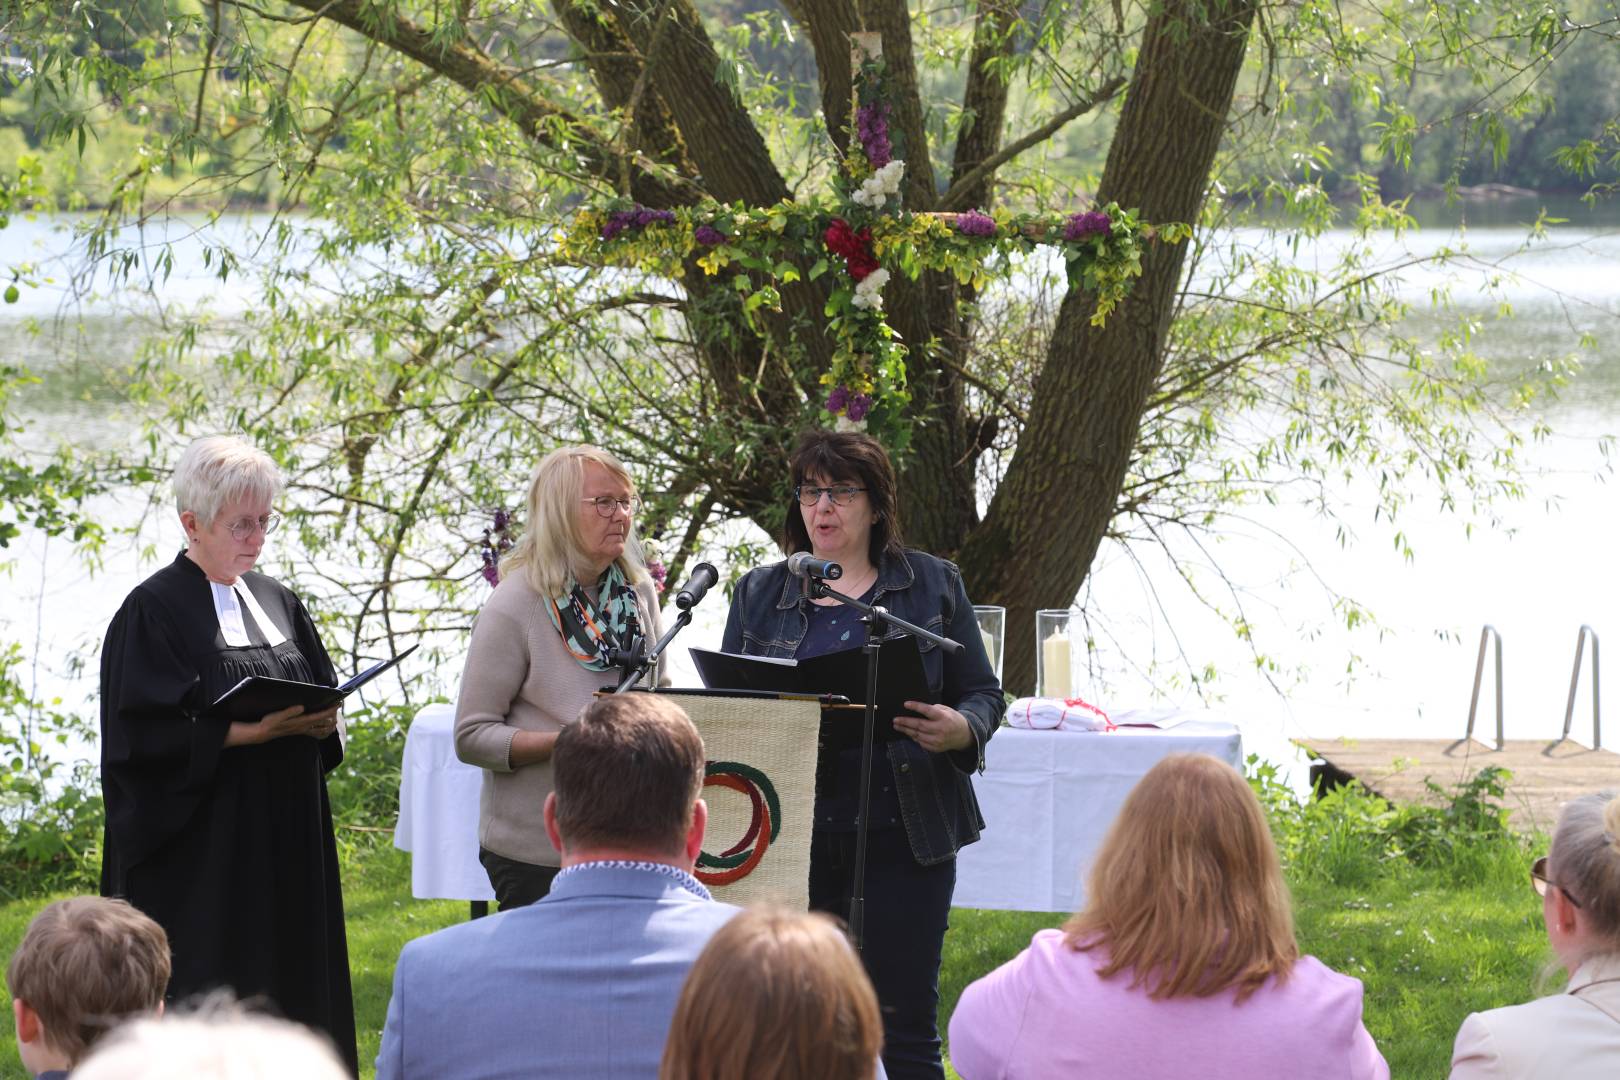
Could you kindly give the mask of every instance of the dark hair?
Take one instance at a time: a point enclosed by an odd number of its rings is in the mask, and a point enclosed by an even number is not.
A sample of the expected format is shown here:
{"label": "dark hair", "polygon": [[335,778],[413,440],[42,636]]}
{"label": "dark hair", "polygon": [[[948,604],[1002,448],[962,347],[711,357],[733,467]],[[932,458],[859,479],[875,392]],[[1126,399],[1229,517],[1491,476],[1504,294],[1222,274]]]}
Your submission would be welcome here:
{"label": "dark hair", "polygon": [[671,699],[649,693],[634,692],[600,698],[587,705],[576,722],[565,726],[556,739],[553,754],[556,823],[565,843],[574,848],[614,847],[666,854],[681,851],[705,774],[703,740],[683,709]]}
{"label": "dark hair", "polygon": [[153,1012],[162,1001],[171,973],[170,947],[165,932],[157,923],[122,899],[81,896],[53,902],[41,910],[30,923],[9,964],[6,977],[11,997],[24,1002],[39,1015],[47,1044],[76,1064],[99,1037],[129,1016]]}
{"label": "dark hair", "polygon": [[[882,444],[869,435],[855,432],[836,432],[813,429],[804,433],[790,458],[791,486],[796,490],[810,475],[817,475],[830,482],[852,480],[864,488],[876,517],[870,534],[869,557],[875,567],[883,555],[900,558],[904,550],[898,514],[897,483],[892,463]],[[796,496],[790,493],[783,546],[788,553],[812,550],[809,536]]]}

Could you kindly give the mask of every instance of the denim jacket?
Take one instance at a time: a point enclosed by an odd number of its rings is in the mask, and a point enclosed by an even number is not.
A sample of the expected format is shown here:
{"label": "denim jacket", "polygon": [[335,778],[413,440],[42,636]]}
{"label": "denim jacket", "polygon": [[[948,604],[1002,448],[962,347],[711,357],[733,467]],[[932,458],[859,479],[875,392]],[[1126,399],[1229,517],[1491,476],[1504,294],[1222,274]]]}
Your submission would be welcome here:
{"label": "denim jacket", "polygon": [[[952,859],[959,848],[978,839],[984,823],[971,783],[971,773],[984,768],[984,748],[1005,712],[1004,696],[989,663],[959,569],[953,563],[910,549],[903,558],[884,557],[879,564],[873,605],[882,605],[895,616],[962,643],[965,650],[950,660],[933,643],[918,642],[933,701],[953,706],[967,718],[975,743],[959,751],[932,754],[907,737],[886,744],[910,848],[919,864],[928,865]],[[793,657],[809,626],[808,601],[799,578],[787,572],[785,561],[749,571],[735,587],[721,648],[728,652],[783,658]],[[904,631],[894,630],[887,637],[901,636]]]}

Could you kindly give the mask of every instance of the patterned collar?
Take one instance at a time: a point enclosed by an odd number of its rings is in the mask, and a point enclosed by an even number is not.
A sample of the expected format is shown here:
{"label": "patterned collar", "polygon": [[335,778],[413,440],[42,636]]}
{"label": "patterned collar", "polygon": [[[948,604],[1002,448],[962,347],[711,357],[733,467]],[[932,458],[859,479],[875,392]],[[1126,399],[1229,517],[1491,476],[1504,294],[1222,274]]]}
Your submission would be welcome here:
{"label": "patterned collar", "polygon": [[631,870],[657,874],[671,878],[680,887],[704,900],[713,900],[712,895],[706,887],[691,874],[671,864],[647,860],[596,860],[575,864],[560,871],[553,882],[560,881],[577,874],[603,869],[616,870]]}

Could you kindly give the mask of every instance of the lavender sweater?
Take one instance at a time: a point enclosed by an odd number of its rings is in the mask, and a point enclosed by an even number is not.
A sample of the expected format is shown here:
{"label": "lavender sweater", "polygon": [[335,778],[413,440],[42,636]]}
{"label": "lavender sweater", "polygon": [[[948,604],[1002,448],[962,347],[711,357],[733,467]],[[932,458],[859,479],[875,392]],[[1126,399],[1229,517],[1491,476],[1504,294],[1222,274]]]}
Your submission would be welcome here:
{"label": "lavender sweater", "polygon": [[1145,989],[1131,990],[1128,972],[1104,981],[1095,973],[1105,957],[1101,950],[1078,952],[1064,944],[1061,930],[1039,931],[1025,951],[965,989],[949,1023],[949,1055],[962,1080],[1023,1080],[1113,1076],[1155,1080],[1196,1076],[1201,1080],[1310,1077],[1314,1080],[1389,1080],[1389,1069],[1362,1023],[1362,986],[1357,979],[1335,973],[1311,956],[1300,957],[1287,980],[1268,982],[1239,1005],[1233,993],[1152,1001]]}

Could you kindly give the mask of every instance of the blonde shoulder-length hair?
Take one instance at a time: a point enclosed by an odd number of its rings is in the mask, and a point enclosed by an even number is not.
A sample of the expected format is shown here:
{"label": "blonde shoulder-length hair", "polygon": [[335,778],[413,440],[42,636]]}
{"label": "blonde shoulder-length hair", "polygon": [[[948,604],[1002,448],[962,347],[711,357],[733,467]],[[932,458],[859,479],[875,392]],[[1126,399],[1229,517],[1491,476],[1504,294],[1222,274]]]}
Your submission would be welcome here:
{"label": "blonde shoulder-length hair", "polygon": [[1242,776],[1224,762],[1203,754],[1174,754],[1159,761],[1133,789],[1105,839],[1088,877],[1086,905],[1064,925],[1065,941],[1078,951],[1105,950],[1106,958],[1097,971],[1104,978],[1129,970],[1133,988],[1146,986],[1152,999],[1214,995],[1234,987],[1241,1002],[1271,978],[1286,979],[1299,955],[1287,888],[1261,804]]}
{"label": "blonde shoulder-length hair", "polygon": [[[583,484],[587,463],[596,463],[635,492],[633,481],[620,461],[608,451],[589,445],[559,447],[542,458],[531,475],[527,497],[527,521],[522,534],[498,567],[502,578],[520,573],[539,596],[556,597],[568,592],[570,581],[587,565],[579,526]],[[650,580],[632,518],[623,554],[615,561],[632,586]]]}

